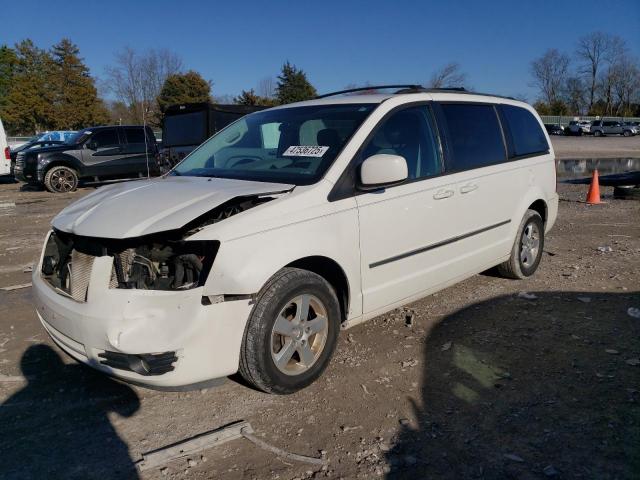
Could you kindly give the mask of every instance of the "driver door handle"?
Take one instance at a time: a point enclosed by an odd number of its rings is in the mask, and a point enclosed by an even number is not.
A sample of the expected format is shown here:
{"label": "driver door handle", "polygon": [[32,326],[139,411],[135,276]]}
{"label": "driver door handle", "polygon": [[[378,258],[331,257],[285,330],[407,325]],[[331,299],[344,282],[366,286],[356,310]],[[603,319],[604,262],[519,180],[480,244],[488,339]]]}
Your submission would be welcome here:
{"label": "driver door handle", "polygon": [[477,188],[478,190],[478,185],[474,184],[468,184],[461,187],[460,188],[460,193],[463,194],[469,193],[475,191]]}
{"label": "driver door handle", "polygon": [[433,198],[437,200],[444,199],[448,198],[454,195],[454,191],[449,189],[445,189],[447,190],[440,190],[433,195]]}

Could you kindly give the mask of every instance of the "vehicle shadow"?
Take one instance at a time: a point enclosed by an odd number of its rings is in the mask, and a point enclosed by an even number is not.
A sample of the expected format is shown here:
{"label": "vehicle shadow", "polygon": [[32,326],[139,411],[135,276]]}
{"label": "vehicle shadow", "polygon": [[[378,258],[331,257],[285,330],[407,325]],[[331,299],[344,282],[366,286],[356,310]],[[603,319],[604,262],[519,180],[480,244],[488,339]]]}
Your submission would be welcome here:
{"label": "vehicle shadow", "polygon": [[611,293],[581,292],[535,292],[536,299],[522,299],[516,295],[502,296],[472,305],[447,316],[432,329],[426,340],[419,398],[408,398],[413,406],[413,417],[402,426],[385,457],[390,469],[387,479],[439,478],[453,479],[468,478],[498,479],[509,478],[640,478],[640,457],[636,449],[640,442],[640,412],[638,384],[640,321],[627,313],[627,308],[640,306],[640,292]]}
{"label": "vehicle shadow", "polygon": [[38,344],[28,348],[20,359],[22,372],[27,381],[26,386],[5,401],[0,407],[0,478],[7,479],[54,478],[75,479],[128,479],[137,478],[137,473],[126,443],[119,437],[108,417],[111,412],[126,417],[133,415],[139,408],[141,402],[133,389],[77,364],[64,365],[58,354],[48,345]]}

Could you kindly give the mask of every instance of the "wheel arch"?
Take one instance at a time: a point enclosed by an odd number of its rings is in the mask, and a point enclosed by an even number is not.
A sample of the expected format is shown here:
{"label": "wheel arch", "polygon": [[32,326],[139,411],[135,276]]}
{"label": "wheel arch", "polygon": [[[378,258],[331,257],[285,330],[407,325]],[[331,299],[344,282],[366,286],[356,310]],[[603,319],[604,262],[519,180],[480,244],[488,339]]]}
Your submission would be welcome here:
{"label": "wheel arch", "polygon": [[538,199],[529,205],[528,209],[534,210],[539,213],[542,219],[545,226],[547,221],[548,215],[548,207],[546,202],[542,199]]}
{"label": "wheel arch", "polygon": [[328,257],[320,255],[314,255],[301,258],[290,263],[285,266],[307,270],[312,272],[324,278],[334,289],[340,305],[342,321],[346,321],[348,316],[350,296],[350,289],[347,275],[340,265],[334,260]]}

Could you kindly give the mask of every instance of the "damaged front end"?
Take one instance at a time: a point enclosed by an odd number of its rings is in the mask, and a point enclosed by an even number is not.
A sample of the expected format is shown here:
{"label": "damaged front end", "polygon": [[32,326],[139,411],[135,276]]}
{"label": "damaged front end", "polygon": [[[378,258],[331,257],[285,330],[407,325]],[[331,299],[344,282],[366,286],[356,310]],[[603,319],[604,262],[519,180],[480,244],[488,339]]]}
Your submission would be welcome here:
{"label": "damaged front end", "polygon": [[97,238],[77,235],[54,229],[51,233],[44,250],[41,271],[42,278],[58,292],[80,302],[86,302],[92,266],[95,258],[107,256],[114,258],[108,287],[114,289],[172,290],[185,290],[203,286],[213,265],[220,243],[216,241],[191,241],[187,238],[205,227],[218,222],[273,199],[269,196],[238,197],[219,206],[177,230],[152,234],[137,238],[121,239]]}

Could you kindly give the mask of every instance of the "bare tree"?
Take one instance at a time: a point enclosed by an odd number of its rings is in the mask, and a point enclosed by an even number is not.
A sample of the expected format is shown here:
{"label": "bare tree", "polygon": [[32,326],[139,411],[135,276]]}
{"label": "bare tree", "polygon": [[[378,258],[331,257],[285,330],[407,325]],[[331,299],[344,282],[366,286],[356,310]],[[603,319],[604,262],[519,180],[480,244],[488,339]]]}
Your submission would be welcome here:
{"label": "bare tree", "polygon": [[152,124],[159,125],[160,115],[156,100],[167,77],[172,74],[179,73],[182,68],[182,61],[178,55],[166,49],[148,50],[142,53],[137,52],[131,48],[127,47],[115,54],[115,65],[106,68],[107,87],[115,96],[117,100],[130,107],[132,117],[136,123],[142,123],[143,119]]}
{"label": "bare tree", "polygon": [[607,110],[618,115],[626,115],[631,114],[632,110],[631,105],[637,98],[640,93],[640,67],[637,61],[628,55],[622,54],[616,60],[607,70],[603,80],[603,87]]}
{"label": "bare tree", "polygon": [[467,81],[467,74],[461,70],[460,64],[452,62],[435,71],[430,78],[427,86],[431,88],[441,88],[460,87],[464,87]]}
{"label": "bare tree", "polygon": [[626,47],[624,40],[617,36],[597,31],[584,36],[579,39],[576,54],[578,58],[582,63],[580,71],[587,79],[589,87],[589,111],[593,107],[598,80],[605,64],[612,65],[620,55],[624,54]]}
{"label": "bare tree", "polygon": [[580,115],[585,112],[586,100],[586,91],[583,79],[577,76],[572,76],[567,78],[564,88],[564,95],[567,106],[572,113]]}
{"label": "bare tree", "polygon": [[258,95],[264,98],[271,99],[275,97],[277,81],[273,76],[267,76],[258,81],[256,90]]}
{"label": "bare tree", "polygon": [[569,57],[555,49],[548,49],[542,57],[534,60],[531,64],[531,71],[533,78],[533,85],[539,89],[545,102],[550,105],[560,99],[561,94],[568,74],[569,62]]}

